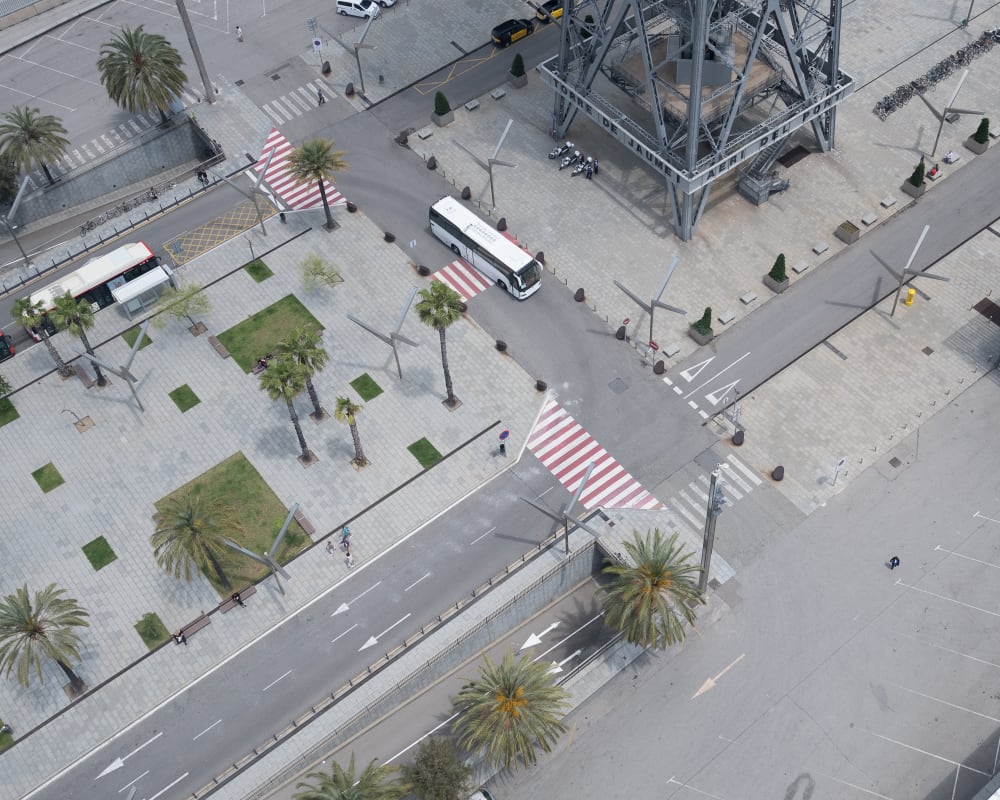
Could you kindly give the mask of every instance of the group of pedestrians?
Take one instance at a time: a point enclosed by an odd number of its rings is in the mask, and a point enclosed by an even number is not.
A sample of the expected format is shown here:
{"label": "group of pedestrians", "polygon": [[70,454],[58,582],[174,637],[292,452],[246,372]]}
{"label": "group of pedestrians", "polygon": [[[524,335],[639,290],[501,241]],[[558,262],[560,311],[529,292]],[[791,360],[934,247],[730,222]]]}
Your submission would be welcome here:
{"label": "group of pedestrians", "polygon": [[[350,543],[351,534],[349,528],[345,525],[342,529],[341,535],[340,548],[346,553],[346,565],[350,568],[354,567],[355,562]],[[328,540],[326,546],[326,552],[331,555],[335,554],[336,550],[332,540]]]}

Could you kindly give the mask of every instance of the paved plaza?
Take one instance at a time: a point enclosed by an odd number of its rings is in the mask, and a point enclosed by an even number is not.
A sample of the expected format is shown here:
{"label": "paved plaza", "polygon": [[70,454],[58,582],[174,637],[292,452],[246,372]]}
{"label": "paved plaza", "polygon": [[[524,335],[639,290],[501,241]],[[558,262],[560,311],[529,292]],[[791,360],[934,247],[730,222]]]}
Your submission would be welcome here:
{"label": "paved plaza", "polygon": [[[530,378],[468,316],[448,331],[449,355],[461,408],[451,413],[441,405],[443,384],[436,334],[410,314],[402,331],[422,344],[402,351],[403,381],[396,378],[390,351],[345,318],[350,312],[375,325],[391,325],[411,286],[424,286],[399,243],[389,245],[365,215],[339,212],[340,230],[327,235],[317,212],[270,225],[268,239],[249,233],[274,275],[259,285],[238,268],[251,254],[240,236],[183,266],[183,279],[205,286],[213,307],[202,319],[213,335],[293,292],[324,325],[332,363],[315,381],[327,409],[359,374],[369,372],[387,392],[364,409],[358,422],[371,467],[354,471],[349,429],[332,418],[316,425],[299,409],[306,438],[320,462],[304,470],[296,461],[296,441],[284,407],[267,399],[253,379],[177,323],[151,332],[154,344],[138,353],[135,368],[146,413],[139,413],[120,379],[99,390],[55,375],[43,346],[33,347],[2,366],[22,418],[0,430],[0,453],[7,478],[6,535],[0,542],[9,585],[58,583],[91,612],[80,673],[90,685],[100,684],[146,652],[133,624],[153,610],[173,629],[219,602],[207,583],[180,583],[157,570],[149,542],[154,501],[236,452],[243,452],[286,505],[297,502],[321,534],[377,504],[351,524],[359,557],[368,559],[490,479],[502,466],[492,455],[494,422],[525,432],[544,402]],[[695,352],[686,324],[706,306],[734,313],[731,329],[771,297],[760,279],[781,251],[790,265],[808,264],[801,276],[790,270],[793,287],[846,247],[832,236],[839,222],[876,212],[879,225],[911,203],[898,187],[933,141],[936,123],[917,100],[880,122],[870,111],[876,100],[1000,22],[1000,9],[992,5],[961,30],[951,0],[927,1],[918,17],[906,0],[857,0],[846,6],[840,65],[857,79],[856,94],[838,110],[837,151],[811,155],[786,172],[792,188],[756,209],[736,194],[734,178],[719,181],[693,241],[681,243],[672,235],[663,181],[580,116],[572,127],[572,140],[602,161],[598,179],[571,178],[547,159],[551,95],[532,71],[528,86],[495,100],[484,94],[476,111],[456,110],[456,122],[423,141],[411,135],[412,158],[435,156],[447,177],[485,204],[490,192],[484,174],[455,141],[477,152],[490,152],[508,119],[515,120],[501,157],[519,166],[496,171],[497,210],[528,248],[546,251],[548,289],[584,287],[595,317],[612,329],[631,316],[630,335],[641,337],[647,324],[611,282],[617,277],[638,293],[655,289],[673,255],[682,258],[664,300],[689,310],[688,319],[659,315],[653,338],[680,348],[667,367]],[[889,317],[890,297],[741,401],[741,420],[748,438],[738,457],[764,476],[783,463],[788,477],[775,487],[800,514],[810,514],[873,465],[886,470],[886,451],[905,456],[920,425],[985,374],[997,359],[1000,336],[971,306],[996,291],[1000,232],[995,226],[948,255],[934,269],[952,282],[921,286],[931,295]],[[198,648],[155,655],[57,721],[2,757],[12,787],[25,792],[47,773],[38,764],[60,765],[89,749],[243,646],[347,573],[318,548],[296,560],[287,596],[263,590],[254,616],[217,618]],[[415,38],[423,43],[413,57],[381,64],[388,79],[371,97],[401,88],[461,53],[446,42],[425,41],[426,8],[445,9],[445,0],[406,0],[380,20],[380,58],[396,59]],[[197,108],[198,117],[230,153],[257,152],[272,122],[234,87],[225,86],[217,104]],[[45,682],[24,691],[13,681],[0,682],[0,709],[21,735],[66,706],[60,671],[48,664]],[[972,62],[961,103],[997,118],[995,81],[1000,47]],[[997,147],[978,158],[961,147],[975,123],[965,119],[946,126],[939,149],[964,155],[939,181],[952,181],[962,169],[996,168]],[[128,350],[119,333],[130,324],[114,311],[100,314],[91,337],[102,357],[117,364]],[[337,288],[309,293],[300,282],[300,263],[314,252],[330,259],[345,279]],[[386,500],[379,500],[421,469],[404,447],[424,436],[451,458]],[[504,16],[481,2],[459,41],[468,50],[485,40],[489,18]],[[118,559],[97,573],[79,548],[101,534],[112,544]],[[354,55],[328,44],[335,87],[353,76]],[[42,495],[30,473],[52,461],[67,483]],[[166,394],[185,382],[202,403],[182,415]],[[723,455],[732,424],[713,418]],[[73,414],[92,417],[96,426],[82,435],[73,426]],[[67,356],[80,348],[66,333],[54,341]],[[943,104],[952,85],[945,81],[929,97]],[[505,2],[511,15],[523,15],[521,3]],[[749,306],[739,300],[748,291],[758,296]],[[656,494],[672,492],[668,478]]]}

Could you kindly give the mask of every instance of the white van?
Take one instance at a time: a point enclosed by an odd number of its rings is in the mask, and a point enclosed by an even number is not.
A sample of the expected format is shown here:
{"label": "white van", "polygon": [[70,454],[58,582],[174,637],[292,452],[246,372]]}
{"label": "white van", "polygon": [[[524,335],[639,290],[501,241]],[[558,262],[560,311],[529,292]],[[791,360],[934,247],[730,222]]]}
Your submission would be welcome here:
{"label": "white van", "polygon": [[372,0],[336,0],[336,7],[339,14],[365,18],[370,17],[377,17],[379,14],[379,5]]}

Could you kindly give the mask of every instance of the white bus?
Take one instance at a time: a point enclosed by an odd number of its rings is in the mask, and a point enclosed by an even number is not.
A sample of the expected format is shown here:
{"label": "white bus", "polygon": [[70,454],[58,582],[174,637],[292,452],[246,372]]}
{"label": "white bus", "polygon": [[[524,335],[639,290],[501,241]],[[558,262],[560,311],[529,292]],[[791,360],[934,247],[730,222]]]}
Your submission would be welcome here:
{"label": "white bus", "polygon": [[430,229],[433,234],[479,271],[518,299],[526,299],[540,288],[541,267],[533,257],[467,209],[455,198],[447,196],[430,206]]}

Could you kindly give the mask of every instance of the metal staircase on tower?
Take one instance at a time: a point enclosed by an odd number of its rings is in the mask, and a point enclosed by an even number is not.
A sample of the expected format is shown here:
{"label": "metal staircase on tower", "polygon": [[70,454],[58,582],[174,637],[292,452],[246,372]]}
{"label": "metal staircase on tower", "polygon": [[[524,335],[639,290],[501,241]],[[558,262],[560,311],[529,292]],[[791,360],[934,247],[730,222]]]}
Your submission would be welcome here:
{"label": "metal staircase on tower", "polygon": [[580,111],[665,177],[671,201],[675,234],[688,241],[706,207],[711,184],[726,174],[740,175],[740,192],[756,204],[788,185],[770,171],[784,146],[802,128],[810,128],[818,150],[825,152],[834,146],[836,106],[853,92],[854,80],[838,68],[842,0],[565,0],[559,53],[539,66],[541,77],[555,92],[551,132],[561,140]]}

